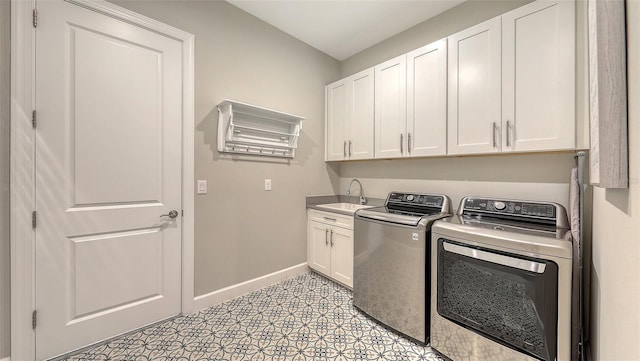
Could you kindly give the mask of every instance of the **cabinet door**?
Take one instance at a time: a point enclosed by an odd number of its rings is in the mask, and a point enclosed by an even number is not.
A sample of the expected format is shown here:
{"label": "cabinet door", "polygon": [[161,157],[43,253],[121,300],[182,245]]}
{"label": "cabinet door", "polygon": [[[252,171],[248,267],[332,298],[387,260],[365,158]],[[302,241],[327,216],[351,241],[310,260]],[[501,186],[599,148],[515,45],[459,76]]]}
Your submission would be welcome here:
{"label": "cabinet door", "polygon": [[372,159],[374,156],[374,69],[371,68],[349,77],[350,92],[349,99],[350,118],[347,145],[347,152],[348,158],[353,160],[360,159]]}
{"label": "cabinet door", "polygon": [[502,56],[503,72],[502,76],[503,86],[502,95],[503,117],[503,151],[522,151],[568,149],[575,147],[575,5],[572,1],[536,1],[503,15]]}
{"label": "cabinet door", "polygon": [[446,38],[413,51],[407,54],[407,154],[411,156],[446,155],[446,113],[447,69]]}
{"label": "cabinet door", "polygon": [[330,269],[331,265],[331,252],[329,227],[321,223],[313,221],[309,221],[308,242],[309,253],[308,258],[308,263],[310,267],[319,272],[329,276],[331,275]]}
{"label": "cabinet door", "polygon": [[448,38],[448,154],[488,153],[500,151],[501,105],[501,18],[497,17],[453,35]]}
{"label": "cabinet door", "polygon": [[406,149],[406,55],[402,55],[376,66],[375,69],[375,158],[387,158],[402,157]]}
{"label": "cabinet door", "polygon": [[346,157],[346,139],[348,116],[348,83],[346,79],[331,84],[326,87],[326,93],[325,97],[326,101],[326,147],[325,160],[329,161],[334,160],[344,160]]}
{"label": "cabinet door", "polygon": [[353,259],[354,255],[353,232],[354,231],[336,227],[332,227],[330,231],[331,259],[331,277],[348,286],[353,288]]}

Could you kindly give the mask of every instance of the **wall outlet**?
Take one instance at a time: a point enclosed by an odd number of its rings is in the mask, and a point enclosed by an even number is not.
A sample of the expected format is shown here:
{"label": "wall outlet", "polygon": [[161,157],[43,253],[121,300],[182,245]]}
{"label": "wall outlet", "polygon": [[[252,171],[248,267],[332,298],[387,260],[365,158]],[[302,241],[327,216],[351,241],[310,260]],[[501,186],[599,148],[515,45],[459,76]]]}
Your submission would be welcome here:
{"label": "wall outlet", "polygon": [[197,183],[197,194],[206,194],[207,192],[207,181],[205,180],[198,180]]}
{"label": "wall outlet", "polygon": [[271,191],[272,189],[272,183],[271,179],[265,179],[264,182],[264,190],[267,191]]}

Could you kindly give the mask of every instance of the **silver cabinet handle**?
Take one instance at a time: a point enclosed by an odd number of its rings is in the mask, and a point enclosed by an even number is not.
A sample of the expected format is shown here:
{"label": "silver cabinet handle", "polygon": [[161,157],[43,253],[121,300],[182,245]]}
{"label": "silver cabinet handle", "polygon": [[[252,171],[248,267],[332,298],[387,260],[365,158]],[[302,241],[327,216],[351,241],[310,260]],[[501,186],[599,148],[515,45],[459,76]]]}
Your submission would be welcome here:
{"label": "silver cabinet handle", "polygon": [[335,222],[338,220],[336,218],[324,217],[323,217],[326,221],[330,221]]}
{"label": "silver cabinet handle", "polygon": [[496,137],[497,127],[496,122],[493,122],[492,128],[493,146],[495,148],[497,148],[497,141]]}
{"label": "silver cabinet handle", "polygon": [[400,149],[402,155],[403,153],[403,135],[401,132],[400,137]]}
{"label": "silver cabinet handle", "polygon": [[328,246],[328,231],[330,230],[326,229],[325,230],[325,245]]}
{"label": "silver cabinet handle", "polygon": [[411,153],[411,133],[408,133],[407,149],[409,154]]}
{"label": "silver cabinet handle", "polygon": [[346,143],[348,142],[344,141],[343,150],[344,157],[348,156],[347,155],[346,146]]}
{"label": "silver cabinet handle", "polygon": [[177,217],[178,215],[178,211],[174,210],[172,210],[167,214],[161,214],[160,217],[168,217],[172,218],[172,219]]}
{"label": "silver cabinet handle", "polygon": [[510,122],[511,121],[507,120],[506,125],[506,141],[507,147],[511,147],[511,143],[510,130],[511,127]]}
{"label": "silver cabinet handle", "polygon": [[353,155],[352,154],[352,142],[353,141],[349,140],[349,149],[348,147],[349,151],[349,156]]}
{"label": "silver cabinet handle", "polygon": [[330,234],[331,247],[335,246],[334,245],[333,235],[334,231],[332,230],[331,229]]}

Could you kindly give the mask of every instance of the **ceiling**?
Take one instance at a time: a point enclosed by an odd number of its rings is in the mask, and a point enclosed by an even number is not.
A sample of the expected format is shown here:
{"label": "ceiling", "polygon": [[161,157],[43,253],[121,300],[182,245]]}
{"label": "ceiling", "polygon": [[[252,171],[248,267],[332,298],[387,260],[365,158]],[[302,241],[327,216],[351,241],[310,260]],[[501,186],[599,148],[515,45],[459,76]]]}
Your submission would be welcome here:
{"label": "ceiling", "polygon": [[463,0],[227,0],[228,2],[340,61],[453,7],[463,2]]}

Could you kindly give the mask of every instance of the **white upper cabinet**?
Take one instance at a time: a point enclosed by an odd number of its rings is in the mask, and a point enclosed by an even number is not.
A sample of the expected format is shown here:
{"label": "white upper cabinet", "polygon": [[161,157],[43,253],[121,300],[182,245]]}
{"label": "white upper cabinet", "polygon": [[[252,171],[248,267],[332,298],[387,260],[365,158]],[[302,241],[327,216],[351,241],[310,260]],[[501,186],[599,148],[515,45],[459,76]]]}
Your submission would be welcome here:
{"label": "white upper cabinet", "polygon": [[375,66],[375,158],[391,158],[402,157],[407,150],[405,145],[406,141],[406,87],[407,81],[406,74],[406,54],[405,54]]}
{"label": "white upper cabinet", "polygon": [[339,160],[436,156],[441,155],[488,154],[502,152],[526,152],[576,149],[576,83],[575,2],[568,0],[550,1],[535,1],[512,11],[410,52],[327,86],[326,160]]}
{"label": "white upper cabinet", "polygon": [[448,102],[448,154],[462,154],[502,152],[549,151],[575,148],[575,2],[561,1],[536,1],[449,37]]}
{"label": "white upper cabinet", "polygon": [[348,111],[347,106],[348,102],[347,93],[347,78],[326,86],[326,161],[337,160],[341,160],[346,159],[346,142],[348,136],[347,131],[347,127]]}
{"label": "white upper cabinet", "polygon": [[374,75],[372,67],[349,78],[349,83],[351,88],[350,99],[351,121],[347,123],[350,127],[347,148],[347,153],[348,159],[354,160],[361,159],[372,159],[374,155]]}
{"label": "white upper cabinet", "polygon": [[326,86],[326,153],[325,160],[329,161],[336,160],[342,160],[369,159],[373,158],[374,112],[374,81],[373,68],[371,68]]}
{"label": "white upper cabinet", "polygon": [[575,147],[575,6],[573,1],[536,1],[503,15],[502,20],[502,127],[503,151],[525,151],[571,149]]}
{"label": "white upper cabinet", "polygon": [[454,154],[487,153],[500,151],[501,103],[501,19],[498,17],[472,27],[448,37],[448,154]]}
{"label": "white upper cabinet", "polygon": [[407,148],[405,155],[412,156],[446,155],[447,112],[447,40],[443,39],[407,53],[407,126],[406,130]]}
{"label": "white upper cabinet", "polygon": [[307,257],[309,267],[351,288],[353,284],[354,247],[353,238],[353,217],[340,214],[309,209],[308,212],[308,230]]}

